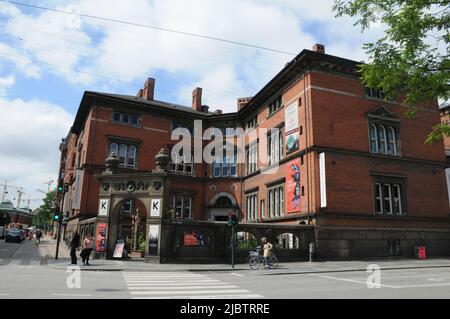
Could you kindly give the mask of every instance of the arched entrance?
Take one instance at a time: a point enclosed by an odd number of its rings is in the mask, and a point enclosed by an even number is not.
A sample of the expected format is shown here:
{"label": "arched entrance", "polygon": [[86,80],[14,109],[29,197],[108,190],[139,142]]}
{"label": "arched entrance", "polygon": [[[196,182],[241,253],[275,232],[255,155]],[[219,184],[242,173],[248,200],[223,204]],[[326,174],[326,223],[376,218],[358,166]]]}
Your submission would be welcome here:
{"label": "arched entrance", "polygon": [[226,192],[222,192],[217,194],[210,200],[209,211],[209,221],[228,221],[228,212],[237,210],[237,203],[233,195]]}
{"label": "arched entrance", "polygon": [[122,242],[125,244],[123,257],[142,257],[145,251],[146,233],[147,210],[143,202],[137,198],[133,197],[128,197],[122,199],[115,204],[112,210],[110,228],[111,226],[111,231],[110,236],[115,237],[115,242]]}

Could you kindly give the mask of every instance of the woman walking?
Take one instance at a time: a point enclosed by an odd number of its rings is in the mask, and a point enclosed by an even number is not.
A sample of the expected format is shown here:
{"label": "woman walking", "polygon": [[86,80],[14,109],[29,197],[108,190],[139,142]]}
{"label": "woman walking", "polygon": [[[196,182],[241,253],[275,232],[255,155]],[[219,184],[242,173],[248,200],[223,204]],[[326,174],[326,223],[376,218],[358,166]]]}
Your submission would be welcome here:
{"label": "woman walking", "polygon": [[89,262],[89,258],[92,251],[94,242],[92,237],[89,233],[84,240],[83,243],[83,249],[81,253],[82,261],[83,261],[83,265],[90,265]]}

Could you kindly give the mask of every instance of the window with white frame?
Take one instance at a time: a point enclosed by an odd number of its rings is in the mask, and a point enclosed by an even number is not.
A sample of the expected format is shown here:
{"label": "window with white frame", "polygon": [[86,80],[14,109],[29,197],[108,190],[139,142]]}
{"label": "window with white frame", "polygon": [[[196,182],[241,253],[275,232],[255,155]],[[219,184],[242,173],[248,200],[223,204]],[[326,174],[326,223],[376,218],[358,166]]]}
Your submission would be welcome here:
{"label": "window with white frame", "polygon": [[376,180],[374,187],[374,196],[375,204],[374,202],[375,213],[377,214],[394,216],[395,215],[404,215],[403,188],[403,184],[401,181],[389,180]]}
{"label": "window with white frame", "polygon": [[258,197],[257,193],[246,194],[246,220],[249,221],[256,221],[258,217],[257,216],[258,209],[257,205],[258,201]]}
{"label": "window with white frame", "polygon": [[136,162],[137,148],[135,145],[131,144],[119,143],[113,142],[111,143],[110,144],[110,153],[114,153],[119,159],[119,166],[132,168],[136,167]]}
{"label": "window with white frame", "polygon": [[250,174],[254,172],[258,169],[258,144],[259,143],[255,142],[253,144],[249,145],[246,155],[247,170],[247,174]]}
{"label": "window with white frame", "polygon": [[270,103],[269,104],[269,115],[273,114],[274,113],[282,107],[282,97],[281,95],[277,97]]}
{"label": "window with white frame", "polygon": [[284,157],[283,136],[282,127],[277,129],[270,132],[267,138],[267,144],[269,165],[272,165],[278,163]]}
{"label": "window with white frame", "polygon": [[373,98],[379,99],[383,99],[385,98],[385,94],[383,90],[381,89],[379,89],[367,87],[365,88],[366,94],[366,96]]}
{"label": "window with white frame", "polygon": [[192,219],[193,203],[192,196],[180,195],[176,194],[172,194],[170,197],[170,206],[172,210],[173,208],[174,214],[174,218],[177,219]]}
{"label": "window with white frame", "polygon": [[257,123],[257,117],[256,115],[254,116],[248,120],[247,119],[246,126],[246,130],[249,130],[255,127],[256,127]]}
{"label": "window with white frame", "polygon": [[134,126],[138,126],[139,124],[139,115],[130,113],[127,113],[115,111],[114,113],[113,111],[113,119],[112,117],[113,122],[117,123],[130,125]]}
{"label": "window with white frame", "polygon": [[173,173],[192,176],[194,173],[193,166],[194,168],[193,160],[193,156],[191,156],[190,161],[188,161],[188,157],[184,155],[182,149],[178,154],[174,152],[172,153],[171,151],[171,158],[169,166],[169,170]]}
{"label": "window with white frame", "polygon": [[233,177],[237,176],[237,154],[236,150],[234,150],[234,154],[227,156],[225,148],[224,149],[222,161],[221,163],[219,159],[215,158],[212,164],[211,165],[211,176],[214,177]]}
{"label": "window with white frame", "polygon": [[284,184],[281,184],[268,188],[268,217],[270,218],[284,216]]}
{"label": "window with white frame", "polygon": [[376,123],[369,123],[369,135],[370,149],[371,153],[376,153],[390,155],[399,155],[398,149],[399,141],[398,130],[396,126],[385,122],[380,122]]}

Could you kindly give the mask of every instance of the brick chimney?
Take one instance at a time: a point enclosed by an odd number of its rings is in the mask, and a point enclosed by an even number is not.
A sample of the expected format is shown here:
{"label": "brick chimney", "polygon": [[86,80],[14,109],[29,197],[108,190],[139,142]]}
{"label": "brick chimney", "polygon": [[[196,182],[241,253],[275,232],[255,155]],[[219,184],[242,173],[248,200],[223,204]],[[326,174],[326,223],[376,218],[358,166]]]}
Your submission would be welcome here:
{"label": "brick chimney", "polygon": [[320,44],[316,43],[313,47],[313,51],[323,54],[325,54],[325,46],[322,44]]}
{"label": "brick chimney", "polygon": [[142,96],[144,98],[147,100],[152,101],[154,100],[154,96],[155,80],[154,78],[148,78],[145,83],[144,86]]}
{"label": "brick chimney", "polygon": [[253,97],[246,97],[242,98],[238,98],[237,101],[237,107],[238,111],[242,109],[252,98]]}
{"label": "brick chimney", "polygon": [[198,87],[194,89],[192,93],[192,108],[197,111],[202,111],[202,88],[201,88]]}
{"label": "brick chimney", "polygon": [[137,94],[138,97],[143,97],[143,94],[144,90],[142,89],[140,89]]}

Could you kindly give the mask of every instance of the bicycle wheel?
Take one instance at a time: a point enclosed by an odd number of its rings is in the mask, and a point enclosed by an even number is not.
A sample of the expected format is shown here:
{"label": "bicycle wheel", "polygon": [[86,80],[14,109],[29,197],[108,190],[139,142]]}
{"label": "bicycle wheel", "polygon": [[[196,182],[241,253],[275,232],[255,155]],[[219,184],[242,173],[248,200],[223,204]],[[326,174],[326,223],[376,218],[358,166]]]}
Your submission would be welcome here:
{"label": "bicycle wheel", "polygon": [[268,262],[269,268],[274,269],[276,269],[278,266],[278,261],[277,257],[273,254],[270,254],[268,258]]}
{"label": "bicycle wheel", "polygon": [[250,256],[248,263],[251,269],[254,270],[258,269],[260,266],[260,261],[258,257],[259,256]]}

